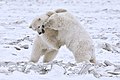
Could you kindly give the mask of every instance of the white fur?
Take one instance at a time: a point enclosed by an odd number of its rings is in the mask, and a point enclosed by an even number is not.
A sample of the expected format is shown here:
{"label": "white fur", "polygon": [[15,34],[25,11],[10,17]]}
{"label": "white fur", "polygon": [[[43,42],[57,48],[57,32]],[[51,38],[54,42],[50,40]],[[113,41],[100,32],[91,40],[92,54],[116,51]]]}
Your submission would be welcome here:
{"label": "white fur", "polygon": [[[45,33],[40,35],[37,34],[35,39],[34,42],[31,56],[30,61],[35,62],[37,62],[38,61],[40,57],[44,55],[44,60],[42,61],[47,62],[52,61],[56,55],[58,51],[59,47],[58,42],[56,38],[57,34],[58,36],[58,31],[50,29],[45,29]],[[49,15],[47,15],[51,13],[47,13],[48,14],[44,14],[40,16],[33,20],[33,21],[30,26],[30,28],[31,28],[36,31],[39,32],[40,32],[42,27],[41,27],[44,23],[49,17]],[[40,28],[37,27],[40,26]]]}
{"label": "white fur", "polygon": [[37,17],[32,23],[31,26],[34,28],[36,28],[36,31],[41,31],[41,27],[40,29],[37,28],[39,24],[40,25],[45,25],[45,33],[41,35],[37,36],[34,42],[33,49],[31,57],[31,61],[36,62],[37,62],[42,55],[45,55],[44,60],[44,62],[48,62],[53,60],[55,57],[59,49],[62,45],[66,45],[69,50],[73,52],[76,62],[80,62],[84,61],[89,62],[89,61],[94,62],[96,61],[94,51],[94,47],[92,41],[92,40],[88,34],[85,30],[80,24],[74,17],[74,16],[67,12],[55,13],[47,17],[44,15],[45,17],[42,16],[38,18],[41,18],[41,22],[40,20],[39,22]]}
{"label": "white fur", "polygon": [[85,61],[90,62],[88,61],[95,62],[94,46],[93,45],[92,40],[88,34],[85,30],[75,18],[70,13],[66,12],[63,13],[56,13],[49,17],[49,18],[45,24],[46,28],[55,29],[53,30],[58,30],[58,39],[60,44],[62,45],[66,45],[68,49],[72,51],[74,55],[76,61],[78,62]]}

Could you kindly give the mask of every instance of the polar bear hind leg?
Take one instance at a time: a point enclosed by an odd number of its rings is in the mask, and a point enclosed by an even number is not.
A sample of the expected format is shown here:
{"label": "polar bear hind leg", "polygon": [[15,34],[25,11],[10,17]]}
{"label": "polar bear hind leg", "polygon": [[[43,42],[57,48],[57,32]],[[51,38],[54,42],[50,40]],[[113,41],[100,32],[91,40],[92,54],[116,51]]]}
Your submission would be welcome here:
{"label": "polar bear hind leg", "polygon": [[[92,63],[96,62],[95,57],[96,56],[92,54],[94,54],[94,48],[90,43],[89,45],[89,41],[80,41],[77,45],[75,44],[71,45],[73,46],[68,46],[69,49],[72,50],[74,56],[77,63],[84,61],[87,62],[94,62]],[[74,48],[73,49],[73,47],[74,47]]]}

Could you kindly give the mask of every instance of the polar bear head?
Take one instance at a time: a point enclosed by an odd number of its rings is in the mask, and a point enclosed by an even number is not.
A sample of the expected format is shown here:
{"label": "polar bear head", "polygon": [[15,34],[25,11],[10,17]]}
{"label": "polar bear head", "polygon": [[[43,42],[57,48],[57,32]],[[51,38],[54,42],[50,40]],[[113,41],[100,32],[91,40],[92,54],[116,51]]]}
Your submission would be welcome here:
{"label": "polar bear head", "polygon": [[42,15],[34,19],[29,27],[30,28],[34,29],[33,30],[38,32],[38,34],[41,34],[45,32],[45,28],[44,25],[53,14],[67,12],[67,10],[65,9],[58,9],[54,11],[50,11],[45,14]]}
{"label": "polar bear head", "polygon": [[33,30],[38,32],[38,34],[41,34],[45,32],[43,24],[45,23],[43,22],[46,22],[49,17],[53,14],[55,13],[51,11],[47,12],[47,13],[40,16],[34,19],[29,27],[30,28],[34,29]]}
{"label": "polar bear head", "polygon": [[60,27],[60,25],[59,25],[61,22],[61,20],[58,13],[56,13],[54,14],[48,18],[48,19],[44,24],[44,28],[48,28],[52,27],[52,29],[57,30],[53,28],[56,27]]}

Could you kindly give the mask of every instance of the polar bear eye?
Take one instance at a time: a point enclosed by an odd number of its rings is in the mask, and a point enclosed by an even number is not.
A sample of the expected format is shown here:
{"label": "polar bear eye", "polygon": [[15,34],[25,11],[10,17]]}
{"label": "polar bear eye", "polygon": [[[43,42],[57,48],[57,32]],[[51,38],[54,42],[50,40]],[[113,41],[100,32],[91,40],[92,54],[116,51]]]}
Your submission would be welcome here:
{"label": "polar bear eye", "polygon": [[40,28],[40,26],[37,27]]}

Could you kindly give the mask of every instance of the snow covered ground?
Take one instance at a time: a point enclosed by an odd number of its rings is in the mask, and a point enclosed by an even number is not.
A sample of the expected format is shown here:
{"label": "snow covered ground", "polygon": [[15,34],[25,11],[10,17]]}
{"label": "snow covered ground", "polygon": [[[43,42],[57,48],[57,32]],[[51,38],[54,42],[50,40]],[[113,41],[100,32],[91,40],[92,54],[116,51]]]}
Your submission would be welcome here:
{"label": "snow covered ground", "polygon": [[[119,28],[120,22],[120,0],[0,0],[0,80],[57,80],[90,80],[98,80],[96,79],[105,80],[120,80],[120,26]],[[38,16],[47,11],[56,9],[58,8],[64,8],[71,12],[72,13],[79,19],[81,23],[90,34],[94,42],[96,50],[96,56],[98,64],[95,65],[82,63],[76,64],[73,56],[71,52],[64,46],[61,48],[55,60],[58,60],[53,62],[48,64],[44,64],[42,63],[42,59],[37,63],[36,64],[28,62],[31,53],[32,43],[36,33],[30,29],[28,27],[32,20],[37,16]],[[85,73],[82,73],[82,69],[83,69]],[[84,66],[86,67],[84,70]]]}

